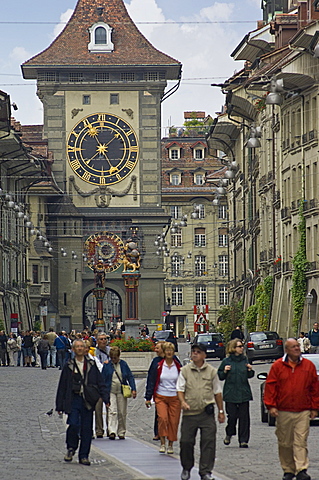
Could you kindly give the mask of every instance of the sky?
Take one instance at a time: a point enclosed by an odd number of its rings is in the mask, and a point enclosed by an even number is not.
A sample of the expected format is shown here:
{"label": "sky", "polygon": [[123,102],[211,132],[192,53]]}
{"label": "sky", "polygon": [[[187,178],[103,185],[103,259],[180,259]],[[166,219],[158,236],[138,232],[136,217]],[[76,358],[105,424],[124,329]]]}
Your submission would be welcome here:
{"label": "sky", "polygon": [[[204,0],[125,0],[128,11],[140,30],[156,48],[178,60],[183,64],[183,71],[181,85],[176,93],[163,102],[162,115],[162,136],[167,135],[168,125],[181,126],[184,120],[183,115],[184,111],[204,111],[214,117],[216,112],[220,111],[224,101],[220,88],[209,86],[213,83],[220,83],[242,68],[244,62],[236,62],[229,56],[247,32],[256,29],[257,21],[262,18],[261,0],[226,0],[222,1]],[[13,114],[23,125],[43,123],[43,112],[42,105],[36,95],[35,80],[23,80],[20,64],[45,49],[59,33],[72,13],[77,0],[58,0],[52,1],[34,0],[27,2],[23,0],[13,2],[7,2],[0,19],[0,90],[7,92],[19,108]],[[137,22],[160,22],[145,25]],[[174,82],[169,82],[167,89],[173,86]]]}

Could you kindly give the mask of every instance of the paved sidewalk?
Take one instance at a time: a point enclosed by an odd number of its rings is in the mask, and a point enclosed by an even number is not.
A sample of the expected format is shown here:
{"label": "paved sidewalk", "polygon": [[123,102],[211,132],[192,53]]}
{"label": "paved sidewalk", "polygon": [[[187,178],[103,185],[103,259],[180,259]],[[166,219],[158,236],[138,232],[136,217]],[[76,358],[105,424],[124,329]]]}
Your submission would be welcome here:
{"label": "paved sidewalk", "polygon": [[[140,478],[149,478],[161,480],[179,480],[181,473],[181,466],[178,456],[159,454],[158,448],[141,441],[133,437],[126,437],[125,443],[119,440],[111,441],[108,439],[97,439],[92,442],[95,447],[104,452],[106,456],[122,463],[135,470],[140,476]],[[226,477],[220,475],[214,472],[215,480],[231,480]],[[194,468],[191,473],[192,473],[191,479],[199,478],[198,469]]]}

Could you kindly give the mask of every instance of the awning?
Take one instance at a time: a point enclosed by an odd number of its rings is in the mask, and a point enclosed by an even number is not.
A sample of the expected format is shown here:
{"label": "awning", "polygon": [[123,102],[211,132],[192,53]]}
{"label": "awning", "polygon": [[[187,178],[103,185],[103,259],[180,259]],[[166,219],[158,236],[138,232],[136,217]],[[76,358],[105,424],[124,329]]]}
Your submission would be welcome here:
{"label": "awning", "polygon": [[243,39],[231,54],[230,56],[234,58],[234,60],[247,60],[253,62],[258,58],[264,54],[270,52],[273,48],[274,42],[274,38],[271,34],[269,25],[262,28],[249,33]]}
{"label": "awning", "polygon": [[276,75],[276,79],[283,79],[284,85],[284,90],[289,91],[304,90],[310,87],[315,83],[315,79],[308,75],[297,73],[281,72]]}
{"label": "awning", "polygon": [[213,125],[211,127],[206,139],[208,146],[209,150],[219,150],[223,152],[229,156],[229,153],[234,159],[234,154],[232,149],[239,135],[240,131],[240,127],[234,123],[223,121],[218,121],[218,118],[216,118]]}
{"label": "awning", "polygon": [[244,98],[235,95],[231,92],[229,92],[226,97],[226,101],[227,111],[228,115],[236,116],[245,119],[249,122],[253,122],[256,120],[258,112],[254,105]]}

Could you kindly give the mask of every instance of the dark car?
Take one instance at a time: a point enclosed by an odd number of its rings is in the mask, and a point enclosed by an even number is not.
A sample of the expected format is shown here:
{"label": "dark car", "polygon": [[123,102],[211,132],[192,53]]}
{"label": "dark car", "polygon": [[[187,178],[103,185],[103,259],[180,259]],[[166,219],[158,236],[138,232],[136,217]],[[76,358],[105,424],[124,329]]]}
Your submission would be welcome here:
{"label": "dark car", "polygon": [[246,354],[250,363],[256,360],[270,360],[277,359],[283,356],[284,353],[283,348],[283,341],[276,332],[272,331],[258,331],[249,333],[245,343],[245,348]]}
{"label": "dark car", "polygon": [[[261,421],[268,424],[270,426],[274,426],[276,421],[275,417],[271,417],[268,410],[263,401],[264,392],[265,386],[265,381],[267,377],[267,373],[258,373],[257,378],[264,381],[260,386],[260,401],[261,417]],[[313,362],[316,368],[317,372],[318,379],[319,381],[319,354],[303,354],[302,357],[308,359]],[[311,423],[318,423],[318,416],[315,420],[311,420]]]}
{"label": "dark car", "polygon": [[195,336],[193,344],[195,345],[200,343],[205,345],[207,350],[207,357],[217,357],[222,360],[225,356],[225,346],[223,340],[222,335],[218,333],[202,333]]}
{"label": "dark car", "polygon": [[153,342],[156,343],[159,341],[165,341],[173,343],[175,348],[175,352],[178,352],[178,345],[177,340],[174,334],[171,330],[160,330],[158,331],[154,331],[152,338]]}

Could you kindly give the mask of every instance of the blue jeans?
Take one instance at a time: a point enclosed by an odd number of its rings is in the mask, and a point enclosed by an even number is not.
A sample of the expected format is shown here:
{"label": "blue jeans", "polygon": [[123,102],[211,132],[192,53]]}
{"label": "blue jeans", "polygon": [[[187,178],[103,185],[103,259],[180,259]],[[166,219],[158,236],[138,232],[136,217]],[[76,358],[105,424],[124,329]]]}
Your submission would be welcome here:
{"label": "blue jeans", "polygon": [[77,449],[80,440],[80,446],[78,454],[79,459],[85,458],[89,457],[90,450],[93,431],[93,415],[94,409],[87,410],[82,396],[75,394],[74,393],[72,401],[71,411],[68,416],[67,423],[69,426],[66,433],[66,439],[67,449],[72,448],[75,452]]}
{"label": "blue jeans", "polygon": [[41,367],[42,369],[46,369],[47,367],[47,360],[48,356],[47,351],[40,351],[39,353],[41,361]]}
{"label": "blue jeans", "polygon": [[58,363],[60,369],[63,369],[63,367],[66,362],[66,353],[67,353],[65,349],[57,349],[57,353]]}
{"label": "blue jeans", "polygon": [[56,354],[57,350],[55,346],[53,344],[49,349],[47,359],[47,365],[52,367],[56,367]]}

